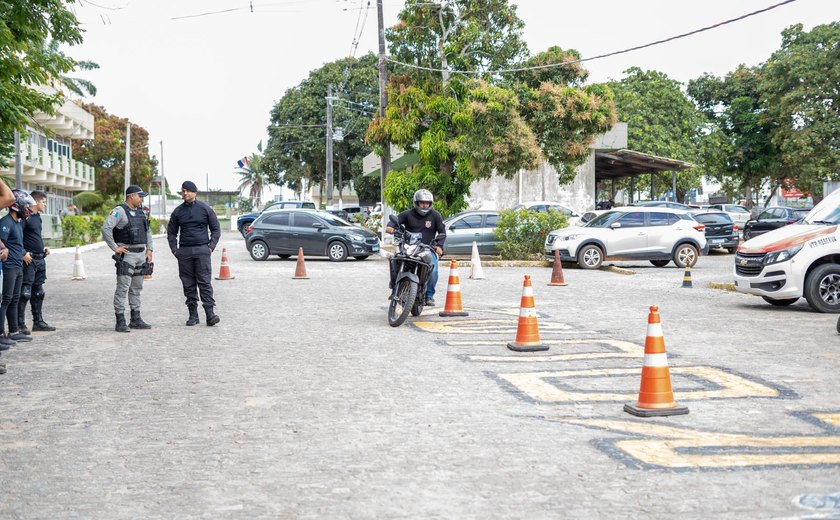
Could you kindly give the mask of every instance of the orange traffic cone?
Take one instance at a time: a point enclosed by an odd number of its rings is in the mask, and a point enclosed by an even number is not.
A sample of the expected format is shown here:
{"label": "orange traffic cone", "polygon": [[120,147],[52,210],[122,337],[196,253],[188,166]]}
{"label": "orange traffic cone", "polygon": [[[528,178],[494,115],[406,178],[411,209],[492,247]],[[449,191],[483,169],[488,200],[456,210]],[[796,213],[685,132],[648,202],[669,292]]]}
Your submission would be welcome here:
{"label": "orange traffic cone", "polygon": [[222,255],[220,270],[219,275],[215,278],[218,280],[228,280],[236,278],[231,275],[226,252],[226,248],[223,248]]}
{"label": "orange traffic cone", "polygon": [[671,384],[666,352],[660,319],[658,306],[651,306],[648,321],[648,327],[645,348],[644,363],[638,401],[634,404],[626,403],[623,410],[638,417],[664,416],[688,414],[689,410],[684,406],[678,406],[674,400]]}
{"label": "orange traffic cone", "polygon": [[444,310],[439,313],[439,316],[445,317],[460,316],[468,316],[468,313],[463,311],[460,287],[460,281],[457,263],[455,260],[451,260],[450,267],[450,275],[449,275],[447,292]]}
{"label": "orange traffic cone", "polygon": [[551,278],[551,282],[546,285],[553,286],[566,286],[563,273],[561,260],[560,259],[559,250],[555,248],[554,255],[554,260]]}
{"label": "orange traffic cone", "polygon": [[308,279],[305,266],[304,256],[303,251],[301,246],[297,256],[297,261],[295,273],[292,279]]}
{"label": "orange traffic cone", "polygon": [[507,346],[511,350],[519,352],[531,352],[548,350],[548,346],[541,343],[538,326],[533,294],[533,289],[529,275],[525,275],[521,300],[520,309],[516,339],[513,343],[508,343]]}

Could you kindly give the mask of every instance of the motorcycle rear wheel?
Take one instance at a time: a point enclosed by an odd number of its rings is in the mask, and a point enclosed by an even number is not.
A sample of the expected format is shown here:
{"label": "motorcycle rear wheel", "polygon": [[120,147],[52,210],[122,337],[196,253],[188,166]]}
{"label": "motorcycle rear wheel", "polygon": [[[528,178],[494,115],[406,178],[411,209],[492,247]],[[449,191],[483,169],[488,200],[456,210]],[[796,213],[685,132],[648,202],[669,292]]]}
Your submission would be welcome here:
{"label": "motorcycle rear wheel", "polygon": [[397,327],[401,325],[407,318],[409,313],[414,305],[417,294],[417,284],[406,278],[400,281],[394,298],[390,302],[388,314],[388,321],[390,326]]}

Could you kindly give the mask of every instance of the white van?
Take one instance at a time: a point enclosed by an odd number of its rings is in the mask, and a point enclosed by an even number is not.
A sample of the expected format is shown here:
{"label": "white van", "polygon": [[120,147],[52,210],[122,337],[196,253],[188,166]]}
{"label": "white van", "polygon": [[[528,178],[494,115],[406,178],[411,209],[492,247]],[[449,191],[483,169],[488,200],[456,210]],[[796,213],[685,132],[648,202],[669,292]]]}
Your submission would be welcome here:
{"label": "white van", "polygon": [[840,313],[840,225],[840,189],[830,194],[807,214],[800,222],[773,230],[743,243],[738,249],[735,258],[734,275],[737,292],[760,296],[771,305],[786,306],[794,303],[802,296],[816,312]]}

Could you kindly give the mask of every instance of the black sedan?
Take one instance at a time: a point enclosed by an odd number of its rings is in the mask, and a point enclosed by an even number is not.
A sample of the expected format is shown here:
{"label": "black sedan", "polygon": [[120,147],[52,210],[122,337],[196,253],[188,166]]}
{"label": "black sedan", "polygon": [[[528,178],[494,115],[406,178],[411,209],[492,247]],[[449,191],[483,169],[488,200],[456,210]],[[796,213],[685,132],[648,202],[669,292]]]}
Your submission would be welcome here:
{"label": "black sedan", "polygon": [[693,218],[705,226],[705,236],[710,249],[715,248],[723,248],[731,253],[735,253],[739,244],[739,232],[738,228],[729,215],[723,212],[692,212]]}
{"label": "black sedan", "polygon": [[774,229],[795,223],[806,216],[811,208],[771,207],[767,207],[757,218],[748,220],[744,226],[744,239],[745,241]]}
{"label": "black sedan", "polygon": [[272,253],[282,258],[287,258],[298,253],[299,248],[303,248],[304,255],[313,256],[326,256],[333,261],[343,261],[350,255],[360,261],[379,251],[380,245],[377,235],[368,230],[350,223],[329,213],[321,211],[299,209],[297,210],[282,210],[264,213],[249,227],[246,242],[248,250],[254,260],[261,261],[266,260]]}

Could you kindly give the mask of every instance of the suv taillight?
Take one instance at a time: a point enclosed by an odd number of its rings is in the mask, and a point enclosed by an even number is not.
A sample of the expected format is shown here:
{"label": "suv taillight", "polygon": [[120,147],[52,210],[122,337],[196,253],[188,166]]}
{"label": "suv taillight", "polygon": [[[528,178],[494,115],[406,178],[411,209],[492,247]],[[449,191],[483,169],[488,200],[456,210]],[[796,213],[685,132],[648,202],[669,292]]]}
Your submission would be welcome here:
{"label": "suv taillight", "polygon": [[700,232],[704,232],[705,228],[705,225],[701,224],[700,224],[693,226],[694,229]]}
{"label": "suv taillight", "polygon": [[740,227],[739,229],[738,225],[733,225],[733,231],[739,231]]}
{"label": "suv taillight", "polygon": [[252,232],[254,228],[253,225],[249,225],[247,229],[246,230],[246,234],[250,233]]}

